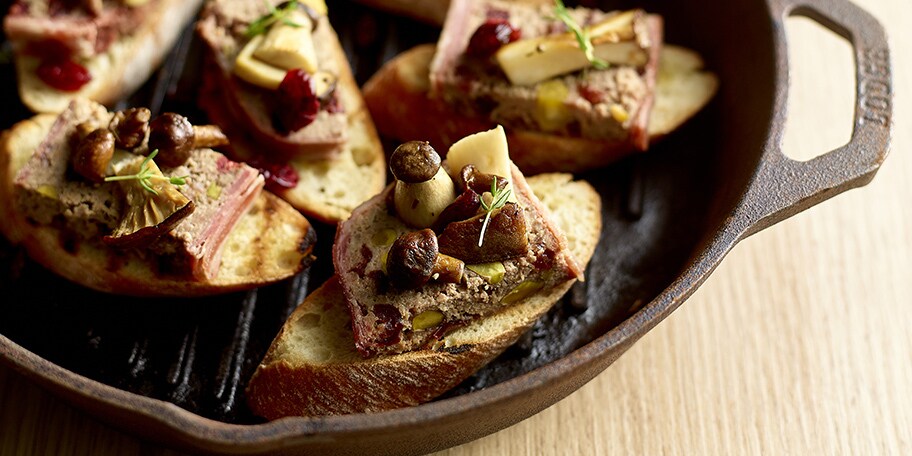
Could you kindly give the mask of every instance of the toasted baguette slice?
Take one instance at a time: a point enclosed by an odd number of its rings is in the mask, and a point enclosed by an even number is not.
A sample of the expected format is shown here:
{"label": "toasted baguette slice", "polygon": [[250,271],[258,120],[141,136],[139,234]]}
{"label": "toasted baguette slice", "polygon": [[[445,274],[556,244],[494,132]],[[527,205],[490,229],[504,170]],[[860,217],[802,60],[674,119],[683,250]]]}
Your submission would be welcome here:
{"label": "toasted baguette slice", "polygon": [[[430,141],[437,150],[447,150],[452,143],[468,134],[491,128],[493,124],[489,120],[458,115],[441,101],[428,98],[430,87],[428,72],[435,50],[434,45],[420,45],[398,56],[383,66],[364,86],[364,98],[381,134],[398,140],[421,139]],[[718,89],[718,78],[713,74],[702,70],[703,62],[699,55],[682,47],[666,45],[662,49],[656,87],[656,96],[648,126],[649,142],[653,143],[676,129],[706,105]],[[555,171],[578,172],[604,166],[637,151],[628,144],[551,135],[539,132],[508,130],[508,139],[512,160],[527,174]]]}
{"label": "toasted baguette slice", "polygon": [[56,113],[66,108],[72,99],[85,98],[107,105],[111,105],[130,94],[143,84],[162,61],[174,44],[183,29],[200,8],[203,0],[158,0],[151,5],[140,27],[132,34],[115,41],[105,52],[91,58],[85,65],[93,79],[77,91],[67,92],[57,90],[45,84],[34,74],[40,62],[37,58],[17,53],[15,63],[21,99],[28,108],[37,113]]}
{"label": "toasted baguette slice", "polygon": [[262,192],[232,230],[225,243],[218,275],[209,281],[192,281],[161,274],[154,265],[131,254],[103,246],[101,242],[78,242],[61,229],[29,223],[17,210],[12,197],[14,180],[18,171],[28,160],[47,134],[56,119],[54,115],[42,114],[16,124],[0,136],[0,228],[10,241],[22,244],[33,259],[64,278],[99,291],[136,296],[194,296],[215,294],[256,287],[292,276],[310,263],[315,234],[307,219],[282,200],[267,192]]}
{"label": "toasted baguette slice", "polygon": [[[445,338],[445,348],[437,350],[425,349],[401,354],[363,359],[354,347],[350,316],[336,276],[311,295],[295,310],[282,329],[252,378],[247,389],[248,404],[253,412],[268,419],[299,415],[310,416],[373,412],[415,405],[431,400],[463,381],[510,346],[540,318],[574,283],[569,281],[558,287],[530,297],[495,314],[457,330]],[[575,181],[567,174],[546,174],[529,178],[528,183],[566,236],[568,249],[583,268],[594,253],[601,228],[600,197],[588,183]]]}
{"label": "toasted baguette slice", "polygon": [[[328,223],[334,223],[348,218],[353,209],[382,190],[386,181],[386,166],[384,152],[375,127],[353,75],[343,48],[334,30],[330,28],[329,34],[332,38],[315,43],[337,62],[339,80],[336,89],[347,117],[348,139],[337,156],[333,159],[311,160],[304,158],[293,159],[290,163],[299,176],[298,185],[291,189],[270,189],[307,215]],[[237,158],[248,161],[264,149],[250,138],[230,115],[223,94],[219,93],[211,79],[207,77],[207,82],[201,94],[200,104],[212,120],[228,133]],[[212,71],[218,71],[218,65],[211,64]],[[242,0],[250,2],[258,0]]]}

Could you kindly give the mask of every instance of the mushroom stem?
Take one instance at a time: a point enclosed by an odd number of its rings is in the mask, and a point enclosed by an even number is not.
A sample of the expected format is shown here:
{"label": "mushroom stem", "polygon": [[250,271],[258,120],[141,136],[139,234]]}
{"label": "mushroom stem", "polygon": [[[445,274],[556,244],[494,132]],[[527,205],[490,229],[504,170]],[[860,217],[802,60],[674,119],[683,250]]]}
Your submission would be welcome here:
{"label": "mushroom stem", "polygon": [[443,167],[439,156],[429,143],[420,141],[410,141],[399,146],[390,157],[390,169],[396,180],[394,192],[394,206],[401,220],[411,227],[427,228],[432,226],[446,207],[452,203],[456,196],[454,183]]}
{"label": "mushroom stem", "polygon": [[435,260],[431,278],[439,282],[448,283],[457,283],[461,282],[464,274],[465,264],[463,261],[448,255],[442,254],[438,254]]}
{"label": "mushroom stem", "polygon": [[396,287],[402,289],[410,289],[422,286],[431,280],[447,283],[457,283],[462,281],[465,267],[464,262],[451,256],[439,254],[437,239],[433,231],[428,229],[405,233],[401,235],[393,242],[387,255],[386,266],[387,273],[392,284]]}
{"label": "mushroom stem", "polygon": [[199,126],[193,126],[194,135],[193,148],[213,148],[228,145],[229,141],[227,137],[220,128],[214,125],[203,125]]}
{"label": "mushroom stem", "polygon": [[418,228],[432,227],[441,214],[455,199],[455,186],[446,171],[441,167],[435,176],[427,181],[418,183],[408,183],[401,181],[397,181],[394,191],[394,204],[400,219],[408,225]]}

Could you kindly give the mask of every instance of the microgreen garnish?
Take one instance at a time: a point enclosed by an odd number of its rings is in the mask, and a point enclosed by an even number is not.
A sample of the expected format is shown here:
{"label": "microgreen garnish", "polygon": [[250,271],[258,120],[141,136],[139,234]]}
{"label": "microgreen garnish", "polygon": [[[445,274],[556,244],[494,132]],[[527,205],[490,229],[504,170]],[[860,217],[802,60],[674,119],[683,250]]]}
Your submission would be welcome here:
{"label": "microgreen garnish", "polygon": [[265,0],[269,13],[257,19],[250,24],[244,33],[246,37],[251,38],[264,33],[276,22],[281,22],[286,25],[297,28],[305,26],[293,21],[289,17],[298,7],[298,2],[293,0],[283,3],[277,8],[271,4],[268,0]]}
{"label": "microgreen garnish", "polygon": [[174,185],[180,186],[186,184],[186,176],[182,177],[171,177],[155,174],[152,168],[149,164],[159,152],[157,148],[152,153],[143,160],[140,166],[140,171],[135,174],[119,176],[111,176],[105,178],[105,182],[133,180],[138,180],[140,185],[146,190],[155,195],[160,194],[151,185],[151,180],[162,180],[167,181]]}
{"label": "microgreen garnish", "polygon": [[554,0],[555,4],[554,13],[557,18],[561,20],[574,35],[578,43],[580,48],[584,53],[589,62],[597,69],[605,69],[609,67],[609,62],[599,58],[594,55],[594,47],[590,38],[588,29],[580,27],[573,19],[570,15],[562,0]]}
{"label": "microgreen garnish", "polygon": [[491,192],[491,202],[490,204],[486,202],[485,198],[481,198],[481,204],[482,208],[486,213],[480,233],[478,244],[478,248],[482,246],[487,227],[491,217],[492,212],[497,209],[502,208],[506,203],[511,193],[510,189],[506,187],[503,189],[498,188],[497,183],[497,177],[493,176],[490,194]]}

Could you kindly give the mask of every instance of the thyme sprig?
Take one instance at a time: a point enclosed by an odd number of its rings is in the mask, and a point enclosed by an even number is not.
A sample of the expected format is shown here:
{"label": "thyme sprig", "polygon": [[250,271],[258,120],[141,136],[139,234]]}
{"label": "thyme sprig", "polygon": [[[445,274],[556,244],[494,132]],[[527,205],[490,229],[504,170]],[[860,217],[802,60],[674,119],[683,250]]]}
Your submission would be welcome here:
{"label": "thyme sprig", "polygon": [[609,67],[609,63],[603,59],[599,58],[594,55],[594,46],[589,35],[589,30],[578,25],[570,15],[562,0],[555,0],[554,15],[565,24],[575,37],[578,43],[580,48],[584,53],[589,62],[597,69],[605,69]]}
{"label": "thyme sprig", "polygon": [[246,37],[251,38],[264,33],[276,22],[281,22],[286,25],[297,28],[303,27],[304,25],[293,21],[289,17],[298,7],[298,2],[294,0],[282,3],[278,8],[274,6],[267,0],[265,0],[269,13],[257,19],[250,24],[244,33]]}
{"label": "thyme sprig", "polygon": [[178,186],[185,185],[187,176],[179,177],[169,177],[157,174],[149,164],[159,152],[156,148],[152,153],[143,160],[140,166],[140,171],[134,174],[118,176],[110,176],[105,178],[105,182],[133,180],[138,180],[140,185],[146,190],[155,195],[160,194],[151,185],[151,180],[167,181],[174,185]]}
{"label": "thyme sprig", "polygon": [[485,198],[481,198],[481,204],[482,208],[486,213],[479,236],[478,247],[482,247],[486,231],[493,211],[503,207],[507,202],[512,190],[506,187],[503,189],[498,188],[497,183],[497,177],[493,176],[490,194],[491,192],[491,202],[490,204],[486,202]]}

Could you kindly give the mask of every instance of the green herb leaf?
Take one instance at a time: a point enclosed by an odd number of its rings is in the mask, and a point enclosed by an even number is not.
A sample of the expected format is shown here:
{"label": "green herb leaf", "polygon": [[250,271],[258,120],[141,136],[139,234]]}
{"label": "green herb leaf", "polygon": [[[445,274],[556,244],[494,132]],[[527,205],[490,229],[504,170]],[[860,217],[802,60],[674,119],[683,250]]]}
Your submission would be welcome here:
{"label": "green herb leaf", "polygon": [[478,244],[478,248],[483,245],[484,238],[490,219],[492,212],[497,209],[502,208],[507,202],[512,190],[506,187],[502,190],[497,187],[497,178],[495,175],[492,180],[491,191],[492,201],[489,205],[484,198],[481,198],[481,206],[486,213],[480,233]]}
{"label": "green herb leaf", "polygon": [[270,12],[252,22],[245,31],[245,36],[251,38],[264,33],[274,24],[278,22],[297,28],[305,26],[293,21],[288,17],[298,8],[298,1],[290,1],[285,3],[281,8],[277,8],[271,4],[268,0],[264,0]]}
{"label": "green herb leaf", "polygon": [[580,48],[584,53],[588,61],[597,69],[608,69],[609,63],[603,59],[597,58],[594,54],[594,47],[590,38],[588,29],[580,27],[573,19],[570,15],[562,0],[554,0],[555,4],[554,13],[557,18],[562,21],[576,38]]}
{"label": "green herb leaf", "polygon": [[140,185],[146,190],[155,195],[160,194],[151,185],[151,180],[165,180],[176,186],[185,185],[188,176],[178,177],[169,177],[155,174],[149,164],[159,152],[157,148],[152,153],[143,160],[140,166],[140,171],[135,174],[119,176],[110,176],[105,178],[105,182],[133,180],[138,180]]}

